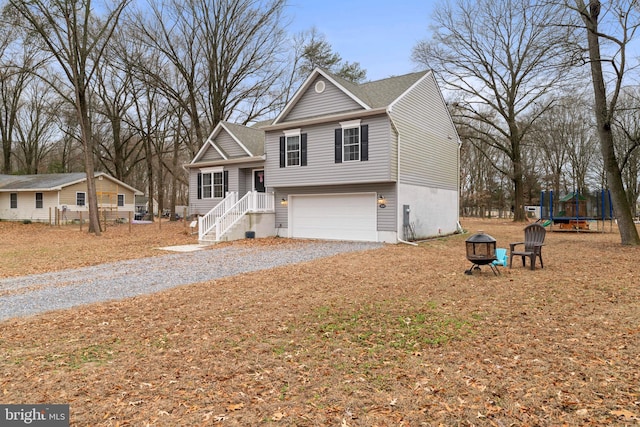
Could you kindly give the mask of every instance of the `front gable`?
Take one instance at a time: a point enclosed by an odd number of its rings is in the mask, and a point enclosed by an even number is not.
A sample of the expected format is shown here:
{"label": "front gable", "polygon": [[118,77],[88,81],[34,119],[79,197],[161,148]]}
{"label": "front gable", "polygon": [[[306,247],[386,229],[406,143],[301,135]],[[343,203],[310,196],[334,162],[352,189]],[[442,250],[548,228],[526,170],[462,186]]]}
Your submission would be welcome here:
{"label": "front gable", "polygon": [[[261,131],[248,128],[244,126],[224,122],[220,122],[214,129],[194,158],[191,163],[191,165],[202,162],[212,162],[251,157],[261,155],[259,147],[253,147],[256,145],[254,141],[258,138],[263,139]],[[254,152],[249,149],[252,148]]]}
{"label": "front gable", "polygon": [[274,124],[303,119],[371,109],[368,103],[355,94],[348,86],[352,85],[318,69],[316,69],[304,83],[290,102],[276,119]]}

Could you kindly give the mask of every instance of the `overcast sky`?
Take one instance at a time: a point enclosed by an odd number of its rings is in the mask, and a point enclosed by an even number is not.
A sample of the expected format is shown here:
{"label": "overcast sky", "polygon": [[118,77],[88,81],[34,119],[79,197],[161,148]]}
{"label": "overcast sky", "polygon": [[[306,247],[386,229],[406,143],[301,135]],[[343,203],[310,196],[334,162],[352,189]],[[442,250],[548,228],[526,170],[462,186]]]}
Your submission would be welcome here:
{"label": "overcast sky", "polygon": [[395,75],[400,75],[416,71],[425,67],[417,67],[411,60],[411,51],[417,42],[428,37],[428,27],[434,2],[429,0],[291,0],[289,4],[289,14],[292,20],[289,28],[292,33],[310,29],[314,26],[324,35],[336,53],[340,54],[343,60],[351,62],[359,62],[361,67],[367,71],[367,80],[376,80]]}

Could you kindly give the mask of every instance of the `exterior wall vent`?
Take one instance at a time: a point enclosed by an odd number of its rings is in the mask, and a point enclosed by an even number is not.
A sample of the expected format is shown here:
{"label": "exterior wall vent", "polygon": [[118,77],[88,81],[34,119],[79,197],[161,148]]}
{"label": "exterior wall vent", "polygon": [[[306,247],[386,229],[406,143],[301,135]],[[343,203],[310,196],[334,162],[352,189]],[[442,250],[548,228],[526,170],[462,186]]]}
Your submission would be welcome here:
{"label": "exterior wall vent", "polygon": [[316,93],[320,93],[324,92],[325,88],[325,82],[323,81],[318,81],[315,85],[315,89]]}

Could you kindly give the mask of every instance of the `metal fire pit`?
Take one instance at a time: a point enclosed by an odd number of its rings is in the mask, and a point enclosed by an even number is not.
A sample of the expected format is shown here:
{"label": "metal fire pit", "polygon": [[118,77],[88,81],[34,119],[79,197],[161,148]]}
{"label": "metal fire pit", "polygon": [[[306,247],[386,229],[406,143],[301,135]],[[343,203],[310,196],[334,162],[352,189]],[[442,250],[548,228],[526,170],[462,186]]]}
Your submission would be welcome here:
{"label": "metal fire pit", "polygon": [[473,270],[480,270],[480,265],[489,265],[495,275],[500,274],[497,268],[493,263],[496,259],[496,240],[492,237],[480,230],[478,233],[471,236],[465,241],[466,245],[466,257],[472,264],[468,270],[465,270],[465,274],[470,275],[472,274]]}

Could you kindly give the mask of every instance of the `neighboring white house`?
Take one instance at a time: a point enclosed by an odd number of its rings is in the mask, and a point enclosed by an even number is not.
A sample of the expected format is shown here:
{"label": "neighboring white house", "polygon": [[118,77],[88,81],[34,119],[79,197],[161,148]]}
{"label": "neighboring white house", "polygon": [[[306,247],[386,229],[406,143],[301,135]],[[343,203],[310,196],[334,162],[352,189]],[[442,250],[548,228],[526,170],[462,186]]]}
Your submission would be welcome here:
{"label": "neighboring white house", "polygon": [[[56,220],[56,214],[61,221],[88,218],[88,208],[86,173],[62,173],[56,174],[21,175],[0,175],[0,220],[22,221],[26,220],[42,222],[52,222]],[[135,210],[134,196],[142,194],[140,191],[102,172],[95,173],[96,191],[101,218],[113,219],[122,218],[128,219],[129,213],[133,214]]]}
{"label": "neighboring white house", "polygon": [[200,239],[220,241],[241,237],[248,230],[259,236],[278,235],[282,237],[391,242],[455,233],[458,227],[459,171],[459,137],[432,72],[426,71],[360,84],[351,83],[321,69],[315,69],[273,122],[250,127],[224,122],[219,123],[187,168],[190,172],[190,212],[203,215],[200,224]]}

